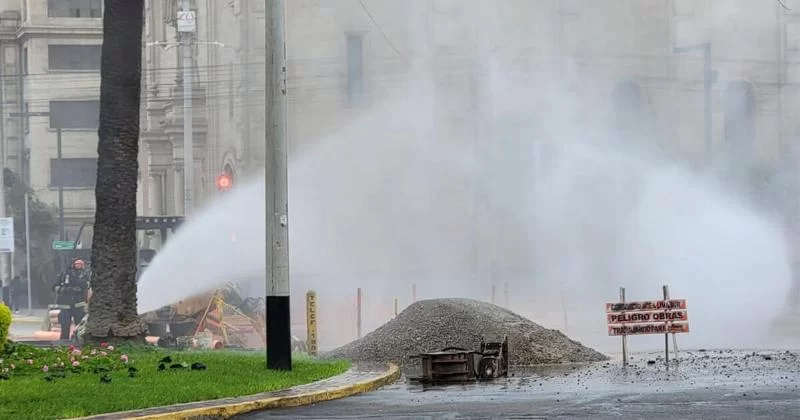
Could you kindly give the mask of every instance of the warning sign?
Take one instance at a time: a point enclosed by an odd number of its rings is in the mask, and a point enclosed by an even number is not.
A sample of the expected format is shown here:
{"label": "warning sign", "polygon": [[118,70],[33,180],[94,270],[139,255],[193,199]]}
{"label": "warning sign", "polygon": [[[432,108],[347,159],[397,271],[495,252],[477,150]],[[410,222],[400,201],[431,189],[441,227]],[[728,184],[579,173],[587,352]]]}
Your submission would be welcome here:
{"label": "warning sign", "polygon": [[685,299],[675,299],[671,300],[642,301],[632,302],[628,302],[606,303],[606,313],[618,312],[641,311],[645,311],[664,310],[668,309],[675,310],[684,310],[687,308]]}
{"label": "warning sign", "polygon": [[622,325],[609,325],[608,330],[609,336],[640,335],[650,334],[689,333],[689,324],[686,322],[670,322],[668,323],[656,323],[644,324]]}
{"label": "warning sign", "polygon": [[641,323],[664,322],[683,322],[688,321],[688,314],[686,310],[669,310],[663,311],[641,312],[625,312],[607,313],[607,324],[630,324]]}

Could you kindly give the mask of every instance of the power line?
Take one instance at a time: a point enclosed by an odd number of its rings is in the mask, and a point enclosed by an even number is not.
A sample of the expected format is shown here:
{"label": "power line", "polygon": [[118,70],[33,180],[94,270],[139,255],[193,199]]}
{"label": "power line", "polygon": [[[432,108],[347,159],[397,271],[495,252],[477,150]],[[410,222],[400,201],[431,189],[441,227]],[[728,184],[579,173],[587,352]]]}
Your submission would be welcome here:
{"label": "power line", "polygon": [[398,56],[402,57],[402,55],[389,38],[380,25],[376,22],[374,18],[362,0],[358,0],[358,1],[362,8],[370,19],[374,26],[375,26],[392,49]]}

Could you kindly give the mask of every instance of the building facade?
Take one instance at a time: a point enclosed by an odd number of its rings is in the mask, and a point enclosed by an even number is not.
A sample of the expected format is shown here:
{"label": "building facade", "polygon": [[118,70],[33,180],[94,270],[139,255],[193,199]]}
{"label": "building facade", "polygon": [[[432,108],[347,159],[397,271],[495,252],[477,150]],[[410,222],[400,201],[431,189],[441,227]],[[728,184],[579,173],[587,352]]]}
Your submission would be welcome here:
{"label": "building facade", "polygon": [[[504,159],[491,144],[512,140],[514,131],[545,132],[546,121],[535,117],[552,105],[535,99],[546,88],[537,82],[557,76],[581,108],[577,121],[616,115],[619,124],[646,120],[669,150],[689,160],[704,160],[704,73],[702,52],[676,54],[673,48],[711,42],[711,129],[715,155],[732,154],[774,162],[796,141],[800,124],[797,75],[800,50],[800,14],[776,4],[742,4],[736,1],[670,0],[595,1],[575,0],[367,0],[292,0],[287,2],[287,31],[290,159],[314,148],[321,140],[366,116],[405,89],[413,89],[413,98],[425,98],[427,124],[407,124],[387,130],[384,142],[426,138],[450,138],[477,155],[491,156],[484,170],[490,171]],[[0,40],[2,47],[3,140],[7,167],[25,174],[41,199],[57,204],[56,182],[63,182],[65,215],[70,232],[93,217],[102,0],[7,0],[0,2]],[[197,14],[197,32],[194,37],[192,101],[196,206],[201,206],[216,195],[214,177],[228,171],[237,181],[257,174],[264,168],[266,25],[269,14],[265,0],[191,0],[190,5]],[[175,23],[180,0],[146,0],[142,125],[140,212],[147,215],[183,214],[183,68]],[[484,197],[477,181],[458,197],[470,211],[457,217],[480,219]],[[543,163],[553,145],[544,142],[535,149]],[[58,127],[61,132],[63,168],[58,171]],[[496,233],[472,232],[483,239]],[[478,264],[490,270],[491,258]]]}

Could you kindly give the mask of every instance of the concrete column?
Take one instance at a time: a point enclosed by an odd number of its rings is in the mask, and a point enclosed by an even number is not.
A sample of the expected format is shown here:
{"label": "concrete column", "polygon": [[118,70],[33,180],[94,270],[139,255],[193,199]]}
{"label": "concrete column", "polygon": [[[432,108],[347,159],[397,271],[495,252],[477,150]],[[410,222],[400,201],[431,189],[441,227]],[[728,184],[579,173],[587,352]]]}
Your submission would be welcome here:
{"label": "concrete column", "polygon": [[183,170],[182,166],[175,166],[173,169],[173,181],[174,189],[173,200],[174,204],[173,206],[175,215],[184,215],[184,191]]}
{"label": "concrete column", "polygon": [[151,173],[149,181],[149,205],[148,214],[156,216],[164,214],[163,200],[164,194],[164,174],[159,172],[157,173]]}

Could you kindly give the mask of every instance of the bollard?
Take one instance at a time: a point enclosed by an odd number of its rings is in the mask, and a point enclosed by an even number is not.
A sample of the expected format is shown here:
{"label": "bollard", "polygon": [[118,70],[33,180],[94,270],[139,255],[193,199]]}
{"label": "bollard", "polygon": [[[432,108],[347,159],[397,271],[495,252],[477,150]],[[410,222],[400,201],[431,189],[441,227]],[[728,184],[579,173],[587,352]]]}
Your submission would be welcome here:
{"label": "bollard", "polygon": [[397,317],[398,313],[398,298],[394,298],[394,317]]}
{"label": "bollard", "polygon": [[307,347],[309,355],[316,356],[318,351],[317,340],[316,296],[314,290],[309,290],[306,295],[306,308],[307,330]]}
{"label": "bollard", "polygon": [[358,287],[357,292],[357,338],[361,339],[362,333],[362,289]]}

